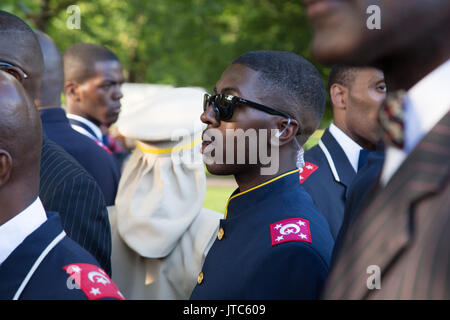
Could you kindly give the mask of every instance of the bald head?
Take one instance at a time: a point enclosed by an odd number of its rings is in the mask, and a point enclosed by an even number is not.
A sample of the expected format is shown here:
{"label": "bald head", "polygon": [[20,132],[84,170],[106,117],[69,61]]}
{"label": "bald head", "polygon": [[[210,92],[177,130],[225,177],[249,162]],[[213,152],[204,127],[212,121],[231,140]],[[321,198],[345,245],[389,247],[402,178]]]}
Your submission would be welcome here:
{"label": "bald head", "polygon": [[39,114],[33,103],[21,85],[14,77],[7,73],[0,71],[0,180],[0,194],[4,190],[6,185],[13,184],[22,184],[32,189],[31,194],[36,192],[35,196],[36,198],[39,188],[39,170],[42,139],[41,124]]}
{"label": "bald head", "polygon": [[40,93],[40,98],[37,102],[37,107],[61,107],[61,94],[63,90],[64,82],[63,62],[62,57],[56,45],[50,37],[41,31],[35,31],[43,55],[44,65],[44,72],[42,78]]}
{"label": "bald head", "polygon": [[28,25],[19,18],[9,13],[0,10],[0,61],[9,63],[21,69],[29,77],[23,81],[23,85],[28,93],[33,99],[37,99],[39,95],[39,89],[44,68],[43,59],[38,41],[34,33]]}

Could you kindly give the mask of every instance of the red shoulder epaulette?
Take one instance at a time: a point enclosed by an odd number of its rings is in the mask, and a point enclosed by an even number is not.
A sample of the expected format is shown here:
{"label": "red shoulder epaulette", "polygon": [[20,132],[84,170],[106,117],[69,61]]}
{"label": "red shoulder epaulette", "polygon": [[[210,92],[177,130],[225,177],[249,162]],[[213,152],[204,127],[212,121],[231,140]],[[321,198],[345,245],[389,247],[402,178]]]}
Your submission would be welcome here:
{"label": "red shoulder epaulette", "polygon": [[286,242],[295,241],[304,241],[310,243],[312,243],[310,230],[309,225],[309,221],[305,219],[299,218],[292,218],[290,219],[282,220],[270,225],[272,245],[273,246]]}
{"label": "red shoulder epaulette", "polygon": [[68,265],[63,268],[75,282],[79,289],[83,291],[89,300],[95,300],[103,298],[113,298],[123,300],[125,299],[114,283],[102,269],[95,265],[83,263],[76,263]]}
{"label": "red shoulder epaulette", "polygon": [[314,164],[306,161],[304,167],[300,171],[299,176],[300,184],[301,184],[315,171],[319,168],[318,166]]}

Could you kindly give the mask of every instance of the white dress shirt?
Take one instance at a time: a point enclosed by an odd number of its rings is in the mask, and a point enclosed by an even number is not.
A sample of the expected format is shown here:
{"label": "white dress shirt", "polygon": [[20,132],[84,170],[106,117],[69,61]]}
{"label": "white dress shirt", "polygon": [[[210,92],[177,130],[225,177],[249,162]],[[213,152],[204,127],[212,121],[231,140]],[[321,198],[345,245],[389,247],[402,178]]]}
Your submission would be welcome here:
{"label": "white dress shirt", "polygon": [[85,135],[94,140],[98,140],[98,141],[102,142],[102,139],[103,135],[100,128],[92,122],[89,120],[80,116],[73,114],[68,113],[67,116],[70,119],[76,120],[81,122],[87,125],[95,133],[95,137],[89,132],[85,129],[79,126],[73,125],[71,125],[73,129],[84,135]]}
{"label": "white dress shirt", "polygon": [[450,59],[444,63],[421,80],[408,91],[404,103],[404,117],[405,129],[404,133],[405,143],[402,150],[391,146],[387,148],[385,161],[382,172],[381,179],[381,184],[386,185],[405,159],[428,132],[443,118],[450,108]]}
{"label": "white dress shirt", "polygon": [[47,215],[39,197],[24,210],[2,225],[0,227],[0,265],[4,262],[11,253],[33,232],[47,220]]}
{"label": "white dress shirt", "polygon": [[341,147],[346,155],[350,163],[355,171],[356,173],[358,170],[358,164],[360,152],[363,148],[353,140],[340,129],[333,123],[330,124],[329,130],[338,143]]}

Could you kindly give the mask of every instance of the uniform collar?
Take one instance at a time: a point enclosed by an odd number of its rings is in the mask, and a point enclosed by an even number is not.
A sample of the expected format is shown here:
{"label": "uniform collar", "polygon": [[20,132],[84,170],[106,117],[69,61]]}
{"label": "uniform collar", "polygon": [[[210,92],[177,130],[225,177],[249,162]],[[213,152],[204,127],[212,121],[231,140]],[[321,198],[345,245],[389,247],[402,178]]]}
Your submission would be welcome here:
{"label": "uniform collar", "polygon": [[55,238],[57,236],[62,232],[61,222],[58,214],[53,212],[48,212],[46,215],[46,221],[28,235],[0,266],[0,300],[5,299],[12,299],[20,285],[31,269],[37,259]]}
{"label": "uniform collar", "polygon": [[[103,141],[102,140],[103,135],[100,128],[92,122],[89,120],[80,116],[73,114],[68,113],[67,116],[70,120],[71,119],[81,122],[87,126],[94,132],[95,136],[90,137],[99,141]],[[86,130],[85,129],[78,126],[72,126],[74,129],[85,135],[91,136],[91,134]]]}
{"label": "uniform collar", "polygon": [[53,107],[55,108],[49,108],[39,109],[41,119],[45,122],[62,122],[67,123],[68,121],[64,109],[57,107]]}
{"label": "uniform collar", "polygon": [[320,141],[319,142],[319,146],[324,153],[333,175],[336,181],[343,184],[348,187],[351,183],[356,174],[356,173],[347,156],[341,146],[331,133],[329,129],[326,129]]}
{"label": "uniform collar", "polygon": [[47,220],[46,214],[43,206],[38,196],[25,210],[24,210],[2,225],[0,227],[0,266],[7,258],[24,240],[28,236]]}
{"label": "uniform collar", "polygon": [[339,144],[344,152],[356,173],[358,170],[358,163],[360,152],[362,149],[362,147],[354,141],[339,128],[332,122],[329,128],[330,132]]}
{"label": "uniform collar", "polygon": [[228,212],[239,211],[243,210],[239,208],[249,208],[253,204],[260,203],[268,197],[273,195],[275,191],[279,192],[284,189],[291,188],[296,185],[300,186],[298,173],[300,169],[295,169],[282,174],[276,177],[258,185],[245,191],[241,192],[237,188],[232,194],[227,203],[224,219],[226,219]]}

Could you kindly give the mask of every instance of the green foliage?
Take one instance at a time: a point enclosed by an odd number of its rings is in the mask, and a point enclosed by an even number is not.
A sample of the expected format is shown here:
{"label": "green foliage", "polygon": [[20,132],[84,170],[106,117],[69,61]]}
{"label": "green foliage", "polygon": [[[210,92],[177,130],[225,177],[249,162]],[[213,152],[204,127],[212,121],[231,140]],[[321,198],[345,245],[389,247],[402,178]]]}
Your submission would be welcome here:
{"label": "green foliage", "polygon": [[[52,37],[62,52],[76,42],[90,42],[108,46],[118,55],[123,64],[128,81],[167,84],[178,86],[199,86],[211,91],[222,73],[234,58],[247,51],[265,49],[293,51],[311,60],[309,45],[311,38],[311,32],[305,17],[305,11],[301,1],[295,0],[131,0],[124,1],[114,0],[78,1],[66,0],[2,0],[0,8],[18,15],[31,25],[41,29]],[[67,7],[73,4],[79,5],[81,12],[81,30],[70,29],[65,25],[68,18]],[[321,127],[327,126],[332,118],[328,109]],[[329,70],[321,65],[315,64],[325,79]]]}
{"label": "green foliage", "polygon": [[205,200],[203,206],[205,208],[219,212],[224,214],[225,212],[228,199],[235,189],[236,188],[226,187],[209,186],[206,190]]}

